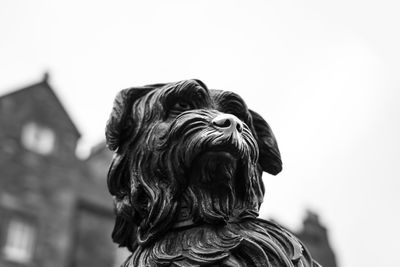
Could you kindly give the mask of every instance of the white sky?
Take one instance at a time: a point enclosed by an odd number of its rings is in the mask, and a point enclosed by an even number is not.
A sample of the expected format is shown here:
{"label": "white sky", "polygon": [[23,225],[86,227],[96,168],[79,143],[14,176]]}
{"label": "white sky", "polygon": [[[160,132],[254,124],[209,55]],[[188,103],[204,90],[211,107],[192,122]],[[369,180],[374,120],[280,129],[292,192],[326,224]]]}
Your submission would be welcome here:
{"label": "white sky", "polygon": [[274,217],[290,227],[297,228],[307,207],[320,213],[321,219],[330,229],[330,237],[341,267],[395,266],[398,260],[400,181],[400,120],[400,1],[319,0],[291,1],[187,1],[38,1],[1,0],[0,7],[0,95],[39,80],[45,70],[51,71],[50,81],[83,134],[83,146],[90,146],[101,140],[113,99],[118,90],[135,85],[195,78],[203,80],[209,87],[231,90],[241,94],[251,108],[262,114],[271,125],[278,139],[284,163],[284,171],[276,177],[265,175],[267,194],[260,214],[265,217]]}

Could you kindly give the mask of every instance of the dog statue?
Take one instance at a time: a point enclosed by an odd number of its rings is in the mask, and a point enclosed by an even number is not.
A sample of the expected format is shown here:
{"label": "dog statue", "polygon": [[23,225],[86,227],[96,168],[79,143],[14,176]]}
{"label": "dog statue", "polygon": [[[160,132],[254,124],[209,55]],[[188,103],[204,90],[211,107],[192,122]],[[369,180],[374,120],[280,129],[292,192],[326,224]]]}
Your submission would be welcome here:
{"label": "dog statue", "polygon": [[257,218],[259,209],[263,200],[264,188],[261,177],[263,171],[275,175],[281,171],[282,164],[276,140],[267,122],[258,114],[248,108],[240,96],[232,92],[208,89],[200,80],[187,80],[174,83],[151,85],[123,90],[116,97],[111,115],[106,128],[107,147],[115,152],[107,179],[109,190],[115,199],[116,221],[112,235],[113,241],[133,252],[122,266],[277,266],[298,267],[319,266],[298,239],[281,227],[271,222]]}

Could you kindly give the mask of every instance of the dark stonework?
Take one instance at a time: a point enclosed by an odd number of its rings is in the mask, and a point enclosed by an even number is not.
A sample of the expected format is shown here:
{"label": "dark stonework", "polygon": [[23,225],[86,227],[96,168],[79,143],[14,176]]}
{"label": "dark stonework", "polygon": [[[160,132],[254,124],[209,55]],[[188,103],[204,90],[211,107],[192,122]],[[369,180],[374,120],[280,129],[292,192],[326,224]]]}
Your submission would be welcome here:
{"label": "dark stonework", "polygon": [[315,266],[319,266],[297,238],[277,224],[256,218],[265,193],[261,177],[263,171],[275,175],[281,171],[282,164],[278,147],[274,136],[266,121],[258,114],[248,108],[240,96],[231,92],[208,89],[199,79],[168,84],[158,84],[123,90],[117,96],[106,130],[107,145],[115,154],[108,175],[108,187],[115,200],[116,220],[112,236],[115,242],[127,248],[133,253],[122,266]]}

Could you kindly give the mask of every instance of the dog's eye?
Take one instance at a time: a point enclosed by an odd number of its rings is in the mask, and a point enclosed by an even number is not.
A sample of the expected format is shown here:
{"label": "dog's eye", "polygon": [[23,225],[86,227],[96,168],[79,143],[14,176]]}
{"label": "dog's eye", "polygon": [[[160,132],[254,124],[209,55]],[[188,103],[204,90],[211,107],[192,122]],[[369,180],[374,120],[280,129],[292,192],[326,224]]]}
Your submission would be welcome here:
{"label": "dog's eye", "polygon": [[172,110],[177,111],[182,111],[187,110],[192,108],[191,104],[187,103],[189,102],[180,101],[176,103],[172,106]]}
{"label": "dog's eye", "polygon": [[171,105],[169,109],[169,112],[165,115],[167,115],[166,118],[169,117],[175,117],[179,115],[181,113],[187,110],[193,109],[193,105],[190,103],[184,100],[178,100],[178,101]]}

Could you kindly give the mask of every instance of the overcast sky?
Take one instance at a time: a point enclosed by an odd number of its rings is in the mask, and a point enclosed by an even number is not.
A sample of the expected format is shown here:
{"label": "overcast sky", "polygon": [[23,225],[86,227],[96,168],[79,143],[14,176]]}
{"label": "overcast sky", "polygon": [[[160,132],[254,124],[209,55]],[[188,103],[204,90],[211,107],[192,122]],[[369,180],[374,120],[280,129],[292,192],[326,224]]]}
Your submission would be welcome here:
{"label": "overcast sky", "polygon": [[248,106],[264,116],[275,132],[282,153],[284,171],[275,177],[264,174],[267,192],[261,212],[262,217],[273,217],[293,228],[299,227],[306,208],[319,212],[322,222],[328,226],[330,237],[341,267],[395,266],[398,262],[400,223],[399,205],[400,199],[400,1],[319,0],[291,1],[280,0],[248,1],[46,1],[1,0],[0,8],[0,95],[40,80],[45,71],[50,71],[50,83],[83,134],[82,145],[86,147],[96,144],[103,139],[104,128],[115,94],[121,89],[132,86],[194,78],[200,79],[210,87],[234,91],[242,95]]}

